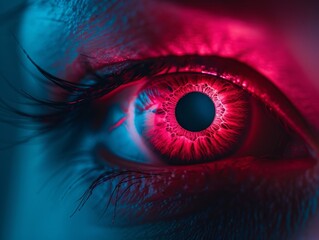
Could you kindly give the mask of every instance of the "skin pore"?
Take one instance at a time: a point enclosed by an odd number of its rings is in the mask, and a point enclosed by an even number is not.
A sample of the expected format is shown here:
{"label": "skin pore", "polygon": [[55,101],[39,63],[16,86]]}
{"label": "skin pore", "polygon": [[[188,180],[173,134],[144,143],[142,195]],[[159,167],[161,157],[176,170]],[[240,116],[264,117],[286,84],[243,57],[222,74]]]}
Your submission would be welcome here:
{"label": "skin pore", "polygon": [[[220,1],[212,5],[206,1],[147,1],[75,1],[54,0],[50,1],[35,1],[28,7],[23,15],[19,36],[20,43],[35,62],[50,73],[77,83],[86,72],[85,64],[89,64],[94,71],[110,64],[130,60],[140,60],[172,55],[180,56],[189,55],[214,55],[235,59],[250,66],[270,80],[294,105],[314,130],[316,137],[319,129],[319,93],[319,72],[313,65],[315,56],[308,46],[315,37],[305,34],[297,20],[305,17],[301,12],[296,16],[297,9],[309,9],[298,2],[292,4],[290,11],[282,12],[285,5],[267,1],[256,4],[249,1],[244,2],[247,7],[243,7],[237,3]],[[59,179],[51,181],[50,190],[46,189],[36,194],[43,182],[57,166],[61,166],[64,152],[59,149],[65,142],[49,144],[53,140],[48,138],[49,146],[46,152],[42,151],[41,139],[37,144],[23,146],[25,156],[34,157],[31,164],[21,161],[20,171],[20,195],[22,200],[17,207],[14,218],[20,231],[14,234],[13,239],[19,239],[21,235],[37,239],[41,239],[48,234],[54,239],[141,239],[141,236],[161,236],[171,234],[163,239],[178,239],[184,236],[177,230],[173,233],[164,231],[172,226],[162,222],[157,224],[156,219],[149,223],[121,228],[117,225],[103,225],[110,220],[100,219],[93,207],[85,207],[70,219],[76,199],[86,188],[89,183],[85,183],[73,193],[60,200],[66,189]],[[30,75],[25,75],[26,86],[36,92],[40,88]],[[311,226],[316,222],[316,218],[300,231],[302,236],[306,230],[311,237],[316,234]],[[22,55],[25,65],[31,69],[35,67]],[[309,16],[307,23],[311,29],[314,20]],[[195,217],[187,216],[185,222],[190,223]],[[178,221],[174,224],[176,230],[180,226]],[[96,206],[90,200],[87,206]],[[76,139],[69,146],[76,145]],[[205,239],[205,233],[198,233]],[[275,239],[280,235],[270,235]],[[309,43],[304,46],[303,41]],[[198,225],[197,219],[193,221]]]}

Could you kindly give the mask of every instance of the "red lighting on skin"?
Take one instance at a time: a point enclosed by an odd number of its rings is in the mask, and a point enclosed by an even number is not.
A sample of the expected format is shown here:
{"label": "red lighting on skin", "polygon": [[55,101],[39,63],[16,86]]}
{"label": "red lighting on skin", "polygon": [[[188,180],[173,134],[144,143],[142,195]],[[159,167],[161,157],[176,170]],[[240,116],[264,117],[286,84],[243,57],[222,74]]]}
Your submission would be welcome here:
{"label": "red lighting on skin", "polygon": [[[94,69],[98,69],[107,65],[131,59],[141,60],[146,58],[173,55],[198,55],[203,56],[214,55],[236,59],[251,66],[270,80],[295,104],[298,109],[307,119],[319,129],[319,121],[317,117],[319,113],[319,107],[314,106],[309,101],[319,102],[319,96],[314,88],[306,86],[313,86],[298,64],[298,60],[294,59],[287,47],[285,36],[274,28],[270,28],[264,23],[248,23],[242,20],[234,19],[223,16],[208,14],[202,11],[179,6],[164,2],[156,2],[156,5],[149,4],[146,11],[136,13],[136,18],[132,19],[129,26],[117,34],[112,33],[112,38],[109,37],[111,29],[106,28],[99,38],[87,39],[89,43],[79,47],[79,52],[84,54],[80,55],[68,70],[69,79],[77,79],[84,74],[87,65]],[[123,48],[118,43],[123,35],[127,36],[126,42],[131,43]],[[92,21],[92,30],[96,25]],[[111,46],[111,48],[105,47],[105,43]],[[169,31],[172,29],[178,29],[178,31]],[[314,96],[310,100],[307,96]],[[140,19],[138,14],[142,14]],[[134,31],[138,28],[139,32]],[[165,11],[158,10],[165,9]]]}
{"label": "red lighting on skin", "polygon": [[[178,11],[174,6],[158,3],[155,9],[150,8],[143,17],[148,24],[138,21],[134,22],[116,37],[108,38],[110,32],[106,31],[104,36],[100,36],[100,45],[96,44],[94,38],[91,44],[85,44],[78,50],[82,53],[86,53],[91,58],[79,57],[70,68],[70,79],[75,79],[84,74],[83,61],[87,63],[94,69],[99,69],[107,65],[131,59],[137,60],[173,55],[179,56],[190,55],[208,56],[213,55],[235,59],[252,67],[271,81],[299,110],[304,118],[319,129],[319,105],[314,106],[313,102],[319,102],[319,96],[311,83],[287,50],[284,37],[274,29],[270,30],[265,26],[257,23],[252,25],[225,17],[207,15],[201,11],[186,9]],[[265,160],[252,157],[241,157],[225,159],[211,163],[180,167],[172,166],[152,167],[125,161],[102,151],[101,156],[117,167],[148,172],[153,175],[147,179],[139,178],[143,173],[138,173],[126,182],[126,185],[134,184],[128,191],[125,187],[118,205],[123,205],[125,216],[140,214],[147,218],[151,218],[166,210],[169,204],[147,206],[148,203],[163,201],[178,194],[189,196],[204,195],[208,198],[198,197],[207,204],[219,197],[218,192],[241,192],[251,194],[260,206],[267,206],[270,200],[277,199],[278,208],[283,207],[279,204],[286,202],[286,197],[288,193],[303,200],[309,197],[299,186],[318,182],[316,160],[307,157],[297,159],[277,160]],[[208,206],[195,201],[190,205],[181,203],[177,212],[183,212],[191,211],[195,208]],[[128,36],[127,42],[132,43],[123,48],[119,47],[120,35]],[[235,209],[240,208],[242,202],[231,199],[235,204],[231,206]],[[127,212],[125,207],[135,204],[141,206]],[[282,111],[287,111],[287,115],[295,116],[284,104]],[[163,140],[166,144],[165,130],[160,129]],[[292,219],[299,214],[297,210],[290,215]],[[112,48],[104,47],[106,41]],[[153,119],[156,124],[162,119]],[[313,146],[318,146],[318,142],[313,141]],[[178,31],[166,31],[170,29],[178,29]],[[154,132],[148,135],[152,138]],[[142,31],[136,32],[137,27]],[[162,7],[166,11],[159,11]],[[156,25],[159,21],[163,24]]]}
{"label": "red lighting on skin", "polygon": [[127,119],[127,117],[124,117],[122,118],[109,128],[109,131],[111,131],[116,128],[117,128],[123,124]]}

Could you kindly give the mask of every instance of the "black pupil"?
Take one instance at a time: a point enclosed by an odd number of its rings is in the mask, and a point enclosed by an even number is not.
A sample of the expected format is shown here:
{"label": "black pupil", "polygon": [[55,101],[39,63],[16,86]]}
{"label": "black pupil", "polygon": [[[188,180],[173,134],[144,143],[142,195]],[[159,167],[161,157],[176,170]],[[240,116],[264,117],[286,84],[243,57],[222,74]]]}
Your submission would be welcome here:
{"label": "black pupil", "polygon": [[209,127],[213,121],[215,116],[215,106],[212,100],[207,95],[200,92],[191,92],[182,97],[178,102],[175,109],[175,114],[177,122],[179,123],[181,127],[189,131],[196,132],[201,131]]}

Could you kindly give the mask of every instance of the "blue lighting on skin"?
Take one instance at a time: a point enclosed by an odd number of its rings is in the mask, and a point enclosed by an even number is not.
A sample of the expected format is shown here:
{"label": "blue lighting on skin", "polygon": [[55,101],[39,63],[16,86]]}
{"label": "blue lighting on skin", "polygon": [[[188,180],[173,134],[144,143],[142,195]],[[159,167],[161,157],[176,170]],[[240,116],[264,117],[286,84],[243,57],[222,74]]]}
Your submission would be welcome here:
{"label": "blue lighting on skin", "polygon": [[[41,139],[21,148],[19,166],[15,173],[16,186],[17,192],[12,203],[12,217],[7,221],[12,223],[9,232],[11,233],[10,240],[31,239],[35,240],[52,239],[68,240],[73,239],[81,240],[92,239],[105,239],[106,236],[111,239],[119,238],[121,234],[116,229],[108,228],[104,226],[92,225],[92,221],[97,217],[91,208],[85,208],[71,218],[69,218],[77,204],[76,200],[88,187],[84,184],[73,197],[71,193],[67,198],[61,199],[67,185],[53,179],[47,187],[43,189],[43,184],[47,182],[55,167],[55,164],[60,157],[55,154],[56,150],[51,148],[52,144]],[[58,0],[54,1],[36,1],[30,0],[31,4],[25,12],[22,18],[18,38],[22,46],[36,63],[54,75],[65,78],[70,65],[80,53],[89,53],[97,49],[112,48],[109,40],[104,35],[110,35],[114,41],[115,36],[109,33],[115,31],[121,17],[119,13],[123,13],[122,4],[117,4],[116,9],[108,14],[104,14],[113,5],[114,1],[79,1],[75,0],[65,1]],[[27,89],[36,93],[40,97],[47,97],[47,92],[39,91],[39,83],[30,75],[23,72],[23,84],[28,84]],[[36,73],[34,66],[21,54],[24,66]],[[124,125],[112,132],[111,138],[115,139],[118,134],[122,135],[125,130]],[[114,111],[114,121],[124,115],[115,106]],[[119,38],[111,44],[124,44],[123,38]],[[106,17],[97,18],[97,22],[88,20],[94,15]],[[137,7],[140,3],[131,1]],[[72,143],[67,148],[73,149]],[[44,147],[45,143],[51,147]],[[43,165],[49,166],[47,170]],[[134,12],[132,7],[130,11]],[[95,25],[100,27],[91,27]]]}

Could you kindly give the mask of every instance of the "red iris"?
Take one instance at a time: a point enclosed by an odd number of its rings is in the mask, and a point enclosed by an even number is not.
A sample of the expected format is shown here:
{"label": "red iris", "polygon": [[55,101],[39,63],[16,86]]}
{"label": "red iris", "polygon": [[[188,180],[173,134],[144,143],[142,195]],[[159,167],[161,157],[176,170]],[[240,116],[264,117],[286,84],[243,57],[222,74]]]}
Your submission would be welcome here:
{"label": "red iris", "polygon": [[[212,161],[230,154],[239,147],[249,121],[250,106],[247,94],[243,90],[231,83],[225,81],[216,77],[202,74],[182,74],[172,74],[163,76],[146,84],[140,92],[136,106],[140,114],[144,114],[141,130],[143,136],[152,148],[167,159],[168,163],[181,164],[185,164]],[[215,116],[212,121],[205,129],[195,130],[191,130],[182,126],[176,115],[176,108],[181,99],[191,93],[200,93],[210,98],[214,105]],[[211,114],[212,109],[207,109],[207,114]],[[183,119],[183,114],[178,117]],[[199,103],[198,108],[202,108]]]}

